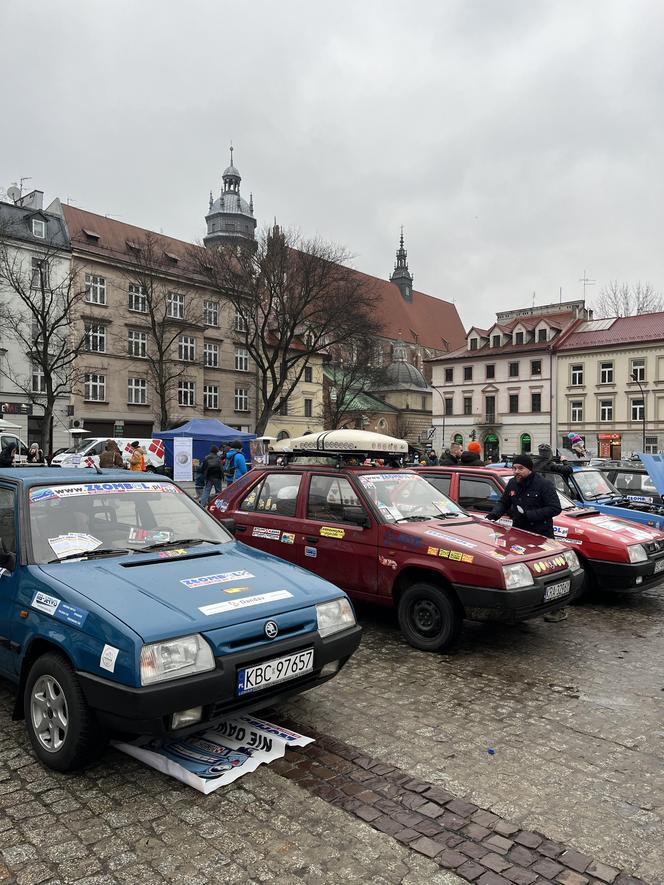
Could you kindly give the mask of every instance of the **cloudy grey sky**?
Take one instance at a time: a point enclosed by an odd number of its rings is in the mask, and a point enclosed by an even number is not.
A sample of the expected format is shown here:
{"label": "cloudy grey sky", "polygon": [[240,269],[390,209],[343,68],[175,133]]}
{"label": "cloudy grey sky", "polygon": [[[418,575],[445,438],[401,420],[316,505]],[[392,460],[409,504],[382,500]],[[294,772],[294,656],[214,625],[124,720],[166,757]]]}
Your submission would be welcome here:
{"label": "cloudy grey sky", "polygon": [[339,0],[111,0],[2,0],[0,11],[3,136],[0,140],[0,187],[27,175],[32,185],[81,207],[192,241],[202,238],[209,190],[218,191],[232,138],[245,198],[252,191],[260,224],[273,220],[345,245],[358,268],[381,277],[390,273],[402,223],[416,288],[456,302],[465,325],[489,323],[496,310],[541,303],[582,296],[582,271],[597,281],[588,299],[610,280],[647,281],[664,290],[663,208],[664,106],[664,5],[658,0]]}

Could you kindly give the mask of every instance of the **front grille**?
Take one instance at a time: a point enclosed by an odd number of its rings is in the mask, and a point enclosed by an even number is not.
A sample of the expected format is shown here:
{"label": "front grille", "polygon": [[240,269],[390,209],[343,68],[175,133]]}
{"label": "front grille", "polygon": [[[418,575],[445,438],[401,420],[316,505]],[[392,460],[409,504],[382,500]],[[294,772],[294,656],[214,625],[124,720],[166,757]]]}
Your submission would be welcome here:
{"label": "front grille", "polygon": [[649,556],[653,556],[663,551],[664,551],[664,540],[653,540],[655,541],[648,542],[643,545],[646,551]]}

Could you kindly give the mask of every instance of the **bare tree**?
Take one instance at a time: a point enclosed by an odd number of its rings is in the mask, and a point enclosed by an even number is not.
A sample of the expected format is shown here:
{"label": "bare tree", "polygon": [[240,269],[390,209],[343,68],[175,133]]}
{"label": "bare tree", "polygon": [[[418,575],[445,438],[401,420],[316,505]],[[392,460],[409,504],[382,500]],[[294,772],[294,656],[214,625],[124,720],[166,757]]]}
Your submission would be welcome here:
{"label": "bare tree", "polygon": [[72,322],[86,291],[79,274],[71,267],[70,256],[56,247],[47,245],[34,252],[19,248],[12,234],[11,225],[5,225],[0,232],[0,328],[15,341],[28,360],[17,365],[5,360],[0,370],[29,400],[43,409],[40,432],[41,446],[46,453],[52,449],[52,419],[57,399],[70,392],[80,379],[78,359],[85,346],[85,335]]}
{"label": "bare tree", "polygon": [[662,311],[664,307],[664,300],[661,294],[657,292],[651,284],[638,282],[636,284],[620,283],[616,280],[611,282],[600,291],[599,296],[594,306],[594,312],[597,317],[623,317]]}
{"label": "bare tree", "polygon": [[270,419],[289,398],[299,383],[309,359],[351,339],[370,340],[380,333],[377,296],[365,278],[345,266],[349,256],[343,249],[316,239],[304,240],[294,232],[283,231],[276,226],[260,233],[255,251],[222,247],[191,253],[201,273],[234,307],[237,319],[236,332],[256,366],[258,390],[256,433],[262,435]]}
{"label": "bare tree", "polygon": [[[181,276],[188,268],[179,267],[177,277],[173,273],[173,265],[166,252],[167,248],[157,235],[147,232],[139,241],[129,244],[128,264],[124,272],[135,313],[137,330],[144,330],[148,337],[145,351],[135,355],[144,359],[156,396],[155,418],[159,421],[159,429],[167,429],[174,418],[171,410],[179,382],[188,371],[201,363],[199,359],[184,361],[180,359],[178,349],[180,336],[188,331],[193,331],[202,326],[202,304],[190,293],[181,293]],[[127,351],[126,337],[118,343],[118,349]]]}
{"label": "bare tree", "polygon": [[362,395],[369,393],[372,388],[383,380],[385,373],[383,369],[372,364],[375,351],[374,343],[363,338],[330,349],[330,360],[328,364],[332,379],[324,391],[323,414],[323,421],[325,429],[335,429],[340,428],[348,415],[357,411]]}

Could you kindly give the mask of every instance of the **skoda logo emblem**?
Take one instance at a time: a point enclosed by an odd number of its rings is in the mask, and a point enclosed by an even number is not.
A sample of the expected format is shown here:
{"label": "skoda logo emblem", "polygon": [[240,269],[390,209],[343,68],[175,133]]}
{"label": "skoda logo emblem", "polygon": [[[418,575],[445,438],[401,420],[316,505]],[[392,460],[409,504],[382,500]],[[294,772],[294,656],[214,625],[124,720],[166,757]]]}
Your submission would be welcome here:
{"label": "skoda logo emblem", "polygon": [[268,639],[274,639],[278,634],[279,630],[278,626],[274,621],[270,620],[265,623],[264,630],[265,634]]}

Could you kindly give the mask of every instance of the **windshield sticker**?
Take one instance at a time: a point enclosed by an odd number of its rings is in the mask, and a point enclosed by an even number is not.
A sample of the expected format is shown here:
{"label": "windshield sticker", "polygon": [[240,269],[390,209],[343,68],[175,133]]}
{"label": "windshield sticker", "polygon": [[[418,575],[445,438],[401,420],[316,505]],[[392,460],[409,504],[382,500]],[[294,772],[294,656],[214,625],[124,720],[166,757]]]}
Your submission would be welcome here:
{"label": "windshield sticker", "polygon": [[48,539],[48,543],[58,558],[77,553],[82,553],[91,551],[101,545],[102,541],[89,534],[71,532]]}
{"label": "windshield sticker", "polygon": [[252,537],[256,537],[278,541],[280,540],[281,534],[281,530],[262,527],[254,527],[252,530]]}
{"label": "windshield sticker", "polygon": [[80,628],[84,623],[87,617],[87,612],[74,606],[69,605],[58,598],[38,591],[35,594],[31,602],[31,607],[50,615],[64,622]]}
{"label": "windshield sticker", "polygon": [[319,529],[320,530],[319,534],[324,537],[339,539],[345,538],[345,530],[341,528],[324,526]]}
{"label": "windshield sticker", "polygon": [[119,650],[118,648],[105,644],[100,657],[99,667],[112,673],[115,671],[115,665]]}
{"label": "windshield sticker", "polygon": [[199,611],[203,614],[208,616],[234,610],[236,610],[272,602],[283,599],[292,598],[293,594],[286,590],[280,590],[267,593],[215,603],[210,605],[199,607]]}
{"label": "windshield sticker", "polygon": [[287,544],[294,544],[295,540],[295,534],[293,533],[283,532],[281,538],[281,542]]}
{"label": "windshield sticker", "polygon": [[400,474],[396,473],[388,473],[384,474],[377,474],[361,475],[359,478],[364,487],[369,488],[375,483],[384,482],[418,481],[418,477],[413,474],[404,473]]}
{"label": "windshield sticker", "polygon": [[397,563],[395,560],[379,555],[378,559],[380,564],[391,569],[396,570],[397,568]]}
{"label": "windshield sticker", "polygon": [[251,587],[247,586],[235,586],[237,587],[223,588],[223,592],[227,594],[232,594],[249,591]]}
{"label": "windshield sticker", "polygon": [[30,502],[35,503],[50,498],[64,498],[116,493],[139,492],[184,493],[174,484],[169,483],[136,481],[135,482],[86,483],[86,484],[57,486],[45,488],[30,489]]}
{"label": "windshield sticker", "polygon": [[159,552],[159,558],[171,558],[187,554],[187,549],[183,548],[177,548],[172,550]]}
{"label": "windshield sticker", "polygon": [[179,581],[189,589],[194,589],[200,587],[211,586],[218,584],[227,583],[238,580],[244,580],[254,578],[254,575],[245,570],[239,570],[231,572],[194,577]]}
{"label": "windshield sticker", "polygon": [[569,529],[566,527],[558,526],[554,525],[553,529],[555,537],[567,538]]}
{"label": "windshield sticker", "polygon": [[474,560],[474,555],[463,553],[459,551],[449,550],[441,548],[432,547],[428,547],[426,552],[430,555],[446,558],[451,560],[471,564]]}
{"label": "windshield sticker", "polygon": [[427,530],[425,534],[441,539],[445,540],[463,547],[470,549],[474,549],[477,545],[462,538],[458,538],[435,530]]}
{"label": "windshield sticker", "polygon": [[132,527],[129,532],[128,541],[142,544],[153,543],[169,542],[175,539],[175,533],[167,530],[147,529]]}
{"label": "windshield sticker", "polygon": [[315,547],[305,546],[304,551],[306,557],[313,558],[317,558],[317,550]]}

